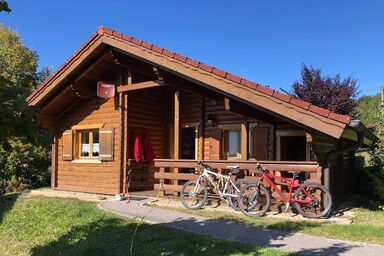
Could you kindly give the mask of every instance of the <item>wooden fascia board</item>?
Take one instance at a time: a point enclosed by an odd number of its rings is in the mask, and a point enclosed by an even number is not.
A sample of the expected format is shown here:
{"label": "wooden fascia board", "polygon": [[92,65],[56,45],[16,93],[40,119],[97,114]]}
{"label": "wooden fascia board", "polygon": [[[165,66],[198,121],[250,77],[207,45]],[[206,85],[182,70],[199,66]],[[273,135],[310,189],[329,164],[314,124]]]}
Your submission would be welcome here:
{"label": "wooden fascia board", "polygon": [[268,95],[247,87],[232,82],[200,69],[194,67],[137,45],[108,36],[104,34],[103,42],[107,44],[120,49],[134,56],[152,64],[157,64],[168,70],[182,75],[186,78],[205,84],[222,92],[232,95],[233,97],[241,99],[253,105],[257,105],[261,107],[295,122],[301,123],[305,126],[329,135],[335,138],[339,139],[345,128],[346,124],[333,120],[285,102]]}
{"label": "wooden fascia board", "polygon": [[147,81],[133,84],[125,85],[121,85],[117,87],[117,92],[124,92],[137,90],[149,88],[158,87],[162,85],[159,81],[155,80],[153,81]]}
{"label": "wooden fascia board", "polygon": [[28,104],[34,106],[39,104],[43,99],[51,94],[55,90],[59,83],[63,81],[68,75],[76,69],[76,67],[82,63],[97,47],[103,43],[102,37],[97,36],[85,47],[79,53],[74,59],[72,59],[70,63],[66,64],[64,68],[59,72],[61,73],[56,74],[52,81],[50,81],[48,85],[37,93],[33,98],[29,100]]}

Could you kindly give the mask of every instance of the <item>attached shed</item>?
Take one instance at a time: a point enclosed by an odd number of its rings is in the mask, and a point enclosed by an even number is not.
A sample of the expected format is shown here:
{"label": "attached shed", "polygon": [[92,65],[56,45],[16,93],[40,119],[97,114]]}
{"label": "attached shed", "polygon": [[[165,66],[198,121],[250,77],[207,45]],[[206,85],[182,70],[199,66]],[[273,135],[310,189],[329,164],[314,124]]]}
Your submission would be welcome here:
{"label": "attached shed", "polygon": [[[40,125],[54,135],[52,179],[52,187],[56,189],[109,194],[124,193],[128,162],[132,169],[130,190],[143,190],[156,189],[163,193],[179,191],[182,182],[194,176],[185,171],[196,166],[196,159],[203,159],[216,168],[225,170],[227,165],[238,164],[248,172],[248,178],[252,180],[256,161],[261,162],[274,171],[285,176],[289,170],[301,170],[307,172],[306,177],[323,183],[330,188],[334,198],[341,200],[350,193],[355,183],[354,150],[361,146],[372,146],[377,139],[363,124],[346,116],[334,113],[216,68],[107,28],[99,27],[97,31],[54,73],[29,96],[28,104],[39,107]],[[115,97],[107,99],[97,98],[96,87],[100,80],[115,85],[117,92]],[[137,141],[144,138],[149,143],[155,159],[134,160],[139,152]]]}

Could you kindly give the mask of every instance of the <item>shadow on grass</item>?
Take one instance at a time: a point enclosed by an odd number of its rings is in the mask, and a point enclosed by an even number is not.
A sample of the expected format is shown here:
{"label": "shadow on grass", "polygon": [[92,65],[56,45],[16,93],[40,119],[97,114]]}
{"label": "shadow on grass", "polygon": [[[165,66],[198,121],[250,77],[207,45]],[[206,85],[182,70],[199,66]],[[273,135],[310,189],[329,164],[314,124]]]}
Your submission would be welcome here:
{"label": "shadow on grass", "polygon": [[31,255],[39,256],[42,255],[231,255],[239,253],[255,255],[262,255],[259,250],[264,250],[254,246],[241,243],[231,242],[225,241],[203,236],[158,225],[153,225],[141,223],[135,235],[131,254],[130,250],[134,231],[137,227],[137,223],[128,223],[117,218],[113,218],[107,220],[97,221],[87,225],[74,227],[71,231],[54,241],[52,241],[45,245],[34,247],[31,251]]}
{"label": "shadow on grass", "polygon": [[[271,251],[267,252],[259,247],[270,247],[278,249],[289,250],[290,242],[289,238],[294,233],[283,231],[263,229],[226,221],[207,219],[203,221],[192,218],[183,218],[161,225],[140,224],[134,239],[132,254],[130,252],[132,237],[137,224],[128,222],[118,218],[96,221],[89,224],[73,227],[70,232],[63,235],[58,239],[47,244],[35,247],[31,250],[31,254],[37,256],[44,255],[229,255],[238,254],[261,255],[275,255]],[[314,241],[302,240],[302,246],[307,248],[299,252],[304,255],[340,255],[349,251],[358,245],[346,243],[333,243],[326,246],[319,245]],[[193,233],[204,234],[209,234],[210,236],[197,235]],[[215,239],[211,237],[217,237],[224,240]],[[225,240],[233,240],[239,242],[231,242]],[[191,232],[180,231],[186,230]]]}
{"label": "shadow on grass", "polygon": [[2,223],[5,213],[9,211],[13,208],[13,206],[17,200],[20,194],[18,193],[14,193],[12,194],[4,195],[0,196],[0,224]]}

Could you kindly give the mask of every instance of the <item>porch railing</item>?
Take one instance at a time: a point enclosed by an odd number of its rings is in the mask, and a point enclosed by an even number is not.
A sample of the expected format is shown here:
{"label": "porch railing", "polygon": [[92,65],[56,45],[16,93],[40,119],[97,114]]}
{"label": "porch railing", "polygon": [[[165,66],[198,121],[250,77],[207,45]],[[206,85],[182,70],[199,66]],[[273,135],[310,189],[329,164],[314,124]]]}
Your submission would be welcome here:
{"label": "porch railing", "polygon": [[[256,183],[258,177],[255,176],[256,170],[256,164],[257,162],[272,171],[284,172],[291,171],[300,171],[309,173],[309,179],[319,181],[321,177],[321,169],[316,161],[256,161],[228,160],[205,160],[204,162],[220,172],[227,170],[229,166],[239,165],[240,169],[245,170],[246,175],[246,179]],[[164,159],[154,159],[154,166],[160,169],[154,173],[154,177],[160,181],[154,185],[154,189],[158,191],[160,195],[164,195],[166,193],[171,193],[175,194],[179,192],[181,188],[180,181],[184,181],[197,178],[196,174],[188,172],[184,173],[180,170],[187,169],[193,169],[197,167],[197,160],[186,160]]]}

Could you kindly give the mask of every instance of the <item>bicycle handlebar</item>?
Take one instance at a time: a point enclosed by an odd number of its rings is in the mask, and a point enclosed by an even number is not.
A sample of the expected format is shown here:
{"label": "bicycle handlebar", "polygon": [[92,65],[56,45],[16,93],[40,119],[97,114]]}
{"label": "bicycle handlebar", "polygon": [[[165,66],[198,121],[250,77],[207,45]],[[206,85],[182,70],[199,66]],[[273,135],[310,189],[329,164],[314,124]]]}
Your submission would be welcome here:
{"label": "bicycle handlebar", "polygon": [[204,167],[208,169],[212,169],[211,168],[208,164],[205,164],[202,160],[198,160],[197,164],[198,162],[198,164],[203,166]]}
{"label": "bicycle handlebar", "polygon": [[268,170],[268,169],[260,165],[260,163],[255,164],[257,165],[258,169],[262,170],[263,172],[267,172]]}

